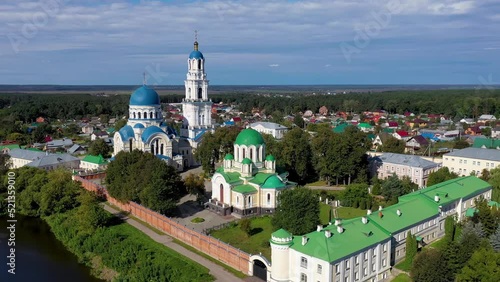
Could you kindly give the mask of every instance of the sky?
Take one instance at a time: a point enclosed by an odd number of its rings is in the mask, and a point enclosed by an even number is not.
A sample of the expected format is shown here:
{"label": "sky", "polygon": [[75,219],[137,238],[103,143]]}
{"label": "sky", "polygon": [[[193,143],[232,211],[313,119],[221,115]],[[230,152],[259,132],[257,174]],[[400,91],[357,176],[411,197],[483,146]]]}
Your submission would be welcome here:
{"label": "sky", "polygon": [[500,0],[317,0],[313,1],[259,0],[246,1],[226,0],[207,1],[99,0],[1,0],[0,5],[0,84],[129,85],[141,85],[144,72],[150,85],[182,85],[186,76],[188,55],[192,51],[196,29],[200,48],[206,60],[205,67],[211,85],[365,84],[469,84],[481,87],[500,83]]}

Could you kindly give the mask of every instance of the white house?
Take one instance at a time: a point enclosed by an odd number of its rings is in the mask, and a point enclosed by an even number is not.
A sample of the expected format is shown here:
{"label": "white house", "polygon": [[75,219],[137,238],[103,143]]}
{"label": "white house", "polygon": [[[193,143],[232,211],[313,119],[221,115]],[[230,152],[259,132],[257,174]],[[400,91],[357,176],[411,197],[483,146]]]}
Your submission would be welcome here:
{"label": "white house", "polygon": [[81,161],[80,168],[85,170],[87,171],[104,170],[107,166],[108,162],[104,159],[102,155],[96,156],[90,155],[86,155]]}
{"label": "white house", "polygon": [[443,166],[448,167],[450,171],[456,173],[461,176],[465,176],[473,174],[481,176],[483,169],[490,170],[500,165],[500,150],[495,149],[477,148],[470,147],[459,150],[455,150],[449,153],[443,155]]}
{"label": "white house", "polygon": [[259,132],[271,135],[276,139],[282,139],[284,135],[288,130],[288,128],[279,124],[270,122],[256,122],[249,125],[250,128],[254,129]]}
{"label": "white house", "polygon": [[77,158],[65,153],[61,154],[51,154],[47,152],[43,152],[31,150],[18,149],[14,149],[9,152],[11,159],[11,168],[19,168],[23,166],[28,166],[35,167],[47,170],[51,170],[56,169],[60,167],[71,169],[78,169],[81,161]]}

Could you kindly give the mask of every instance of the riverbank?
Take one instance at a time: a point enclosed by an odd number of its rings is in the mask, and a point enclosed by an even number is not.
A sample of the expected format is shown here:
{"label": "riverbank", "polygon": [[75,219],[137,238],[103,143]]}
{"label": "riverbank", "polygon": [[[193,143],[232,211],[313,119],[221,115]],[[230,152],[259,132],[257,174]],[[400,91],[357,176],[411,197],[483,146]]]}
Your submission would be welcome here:
{"label": "riverbank", "polygon": [[133,227],[114,217],[109,226],[98,228],[92,233],[80,232],[76,218],[78,216],[75,210],[68,212],[49,216],[45,218],[55,236],[73,253],[77,256],[80,262],[92,268],[93,275],[107,281],[210,281],[214,280],[208,269],[164,246],[154,241]]}

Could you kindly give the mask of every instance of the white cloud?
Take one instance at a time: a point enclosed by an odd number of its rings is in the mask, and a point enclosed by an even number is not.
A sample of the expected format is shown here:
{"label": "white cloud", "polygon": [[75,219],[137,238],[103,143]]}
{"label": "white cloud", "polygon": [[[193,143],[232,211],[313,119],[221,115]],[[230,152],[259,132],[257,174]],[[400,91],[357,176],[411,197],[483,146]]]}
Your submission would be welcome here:
{"label": "white cloud", "polygon": [[278,67],[281,65],[277,64],[270,64],[269,67]]}

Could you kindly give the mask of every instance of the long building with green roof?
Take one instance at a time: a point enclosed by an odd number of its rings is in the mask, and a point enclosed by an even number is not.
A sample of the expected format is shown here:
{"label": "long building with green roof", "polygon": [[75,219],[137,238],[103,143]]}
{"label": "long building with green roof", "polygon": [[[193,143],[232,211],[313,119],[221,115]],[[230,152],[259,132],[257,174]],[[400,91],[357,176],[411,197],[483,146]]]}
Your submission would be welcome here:
{"label": "long building with green roof", "polygon": [[454,216],[459,220],[465,218],[467,211],[474,210],[475,200],[482,197],[490,202],[492,189],[490,184],[474,176],[467,176],[446,181],[399,197],[398,203],[387,207],[379,207],[376,211],[368,210],[365,216],[346,220],[338,219],[325,226],[318,226],[317,230],[304,235],[292,234],[282,229],[273,233],[270,241],[272,252],[272,264],[269,270],[268,281],[327,281],[331,282],[344,281],[386,281],[390,274],[391,267],[406,257],[406,241],[409,230],[421,246],[425,245],[444,236],[444,220],[449,216]]}
{"label": "long building with green roof", "polygon": [[211,210],[224,215],[232,214],[237,217],[242,217],[261,214],[268,214],[273,213],[276,207],[278,194],[284,189],[293,188],[296,184],[287,180],[288,173],[278,171],[275,166],[276,162],[274,156],[265,154],[265,143],[260,133],[253,129],[249,128],[241,131],[235,141],[233,154],[227,154],[224,158],[223,165],[217,169],[212,178],[212,197],[209,202],[208,205]]}

